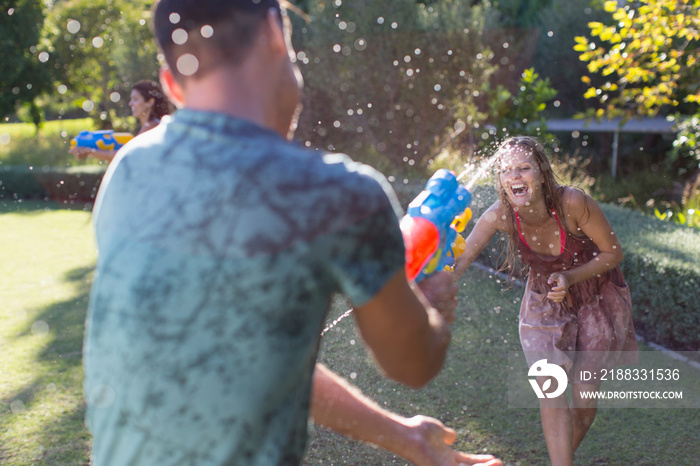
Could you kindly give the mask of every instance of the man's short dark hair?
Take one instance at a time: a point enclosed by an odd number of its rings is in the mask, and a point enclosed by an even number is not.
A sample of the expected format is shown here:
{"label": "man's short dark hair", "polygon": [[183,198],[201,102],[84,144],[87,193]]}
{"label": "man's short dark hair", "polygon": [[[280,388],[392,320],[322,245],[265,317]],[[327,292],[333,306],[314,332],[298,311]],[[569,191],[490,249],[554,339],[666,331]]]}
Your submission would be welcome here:
{"label": "man's short dark hair", "polygon": [[[196,74],[200,76],[221,63],[234,64],[242,62],[246,57],[252,46],[260,24],[271,7],[280,12],[280,2],[276,0],[159,0],[154,4],[153,17],[154,34],[168,65],[176,77]],[[188,63],[178,61],[185,55],[192,55]],[[197,65],[192,65],[193,60]]]}

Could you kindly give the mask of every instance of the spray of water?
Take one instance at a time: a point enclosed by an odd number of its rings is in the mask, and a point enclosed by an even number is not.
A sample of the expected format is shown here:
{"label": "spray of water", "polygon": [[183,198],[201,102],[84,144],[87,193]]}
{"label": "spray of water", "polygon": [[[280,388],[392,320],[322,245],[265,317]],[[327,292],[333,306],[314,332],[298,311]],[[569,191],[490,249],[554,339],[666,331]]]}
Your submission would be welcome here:
{"label": "spray of water", "polygon": [[[494,163],[496,159],[495,157],[491,157],[485,162],[480,166],[475,175],[471,177],[469,181],[465,186],[465,187],[470,193],[475,183],[485,175]],[[460,181],[468,175],[472,171],[471,168],[468,168],[463,171],[457,176],[457,180]]]}

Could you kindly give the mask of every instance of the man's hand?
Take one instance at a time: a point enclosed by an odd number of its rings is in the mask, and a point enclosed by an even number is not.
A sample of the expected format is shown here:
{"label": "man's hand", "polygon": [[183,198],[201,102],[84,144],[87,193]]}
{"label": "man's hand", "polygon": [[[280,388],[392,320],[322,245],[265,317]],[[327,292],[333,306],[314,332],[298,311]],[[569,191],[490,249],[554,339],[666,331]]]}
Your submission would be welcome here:
{"label": "man's hand", "polygon": [[458,285],[454,281],[453,274],[446,272],[438,272],[420,281],[417,285],[432,306],[436,308],[447,322],[451,324],[454,320],[454,311],[458,302],[457,294],[459,289]]}
{"label": "man's hand", "polygon": [[456,432],[435,418],[418,415],[403,422],[411,428],[410,444],[403,453],[405,458],[409,459],[418,466],[459,466],[463,465],[494,466],[502,466],[502,461],[489,454],[472,454],[454,450],[451,446],[456,439]]}

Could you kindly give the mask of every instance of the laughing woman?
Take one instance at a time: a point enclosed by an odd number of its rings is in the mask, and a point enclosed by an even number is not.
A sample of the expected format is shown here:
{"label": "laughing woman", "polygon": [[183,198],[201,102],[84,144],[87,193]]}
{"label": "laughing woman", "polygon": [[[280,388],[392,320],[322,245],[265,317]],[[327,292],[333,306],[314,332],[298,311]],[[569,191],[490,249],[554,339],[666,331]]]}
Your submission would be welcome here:
{"label": "laughing woman", "polygon": [[[158,83],[147,80],[142,80],[134,84],[131,91],[129,105],[133,116],[140,122],[140,128],[137,134],[140,134],[156,127],[164,116],[170,114],[172,108],[170,103]],[[69,151],[79,159],[84,159],[89,156],[104,161],[111,161],[116,153],[116,150],[99,150],[83,147],[74,147]]]}
{"label": "laughing woman", "polygon": [[[460,277],[497,232],[504,232],[508,239],[507,260],[513,274],[519,261],[530,268],[520,311],[519,330],[521,343],[529,366],[543,357],[564,368],[573,384],[570,404],[564,396],[540,400],[541,420],[551,463],[556,466],[573,466],[573,456],[595,417],[597,407],[595,399],[585,399],[581,393],[599,390],[600,381],[581,381],[579,376],[583,370],[600,373],[600,369],[637,362],[637,344],[633,325],[630,294],[619,266],[623,258],[622,248],[610,224],[595,201],[578,188],[558,185],[542,144],[533,138],[522,136],[509,139],[503,143],[495,154],[497,158],[499,199],[483,214],[466,240],[466,252],[456,260],[455,273]],[[542,386],[546,378],[539,378]]]}

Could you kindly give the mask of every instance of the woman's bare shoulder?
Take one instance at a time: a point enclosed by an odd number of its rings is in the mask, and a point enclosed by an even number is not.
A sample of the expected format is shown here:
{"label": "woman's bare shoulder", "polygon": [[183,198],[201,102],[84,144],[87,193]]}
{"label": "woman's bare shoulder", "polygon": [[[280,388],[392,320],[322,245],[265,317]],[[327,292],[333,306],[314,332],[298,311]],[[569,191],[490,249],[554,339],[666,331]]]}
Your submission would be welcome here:
{"label": "woman's bare shoulder", "polygon": [[591,214],[591,210],[599,210],[596,201],[582,190],[575,187],[567,186],[563,188],[562,197],[562,207],[566,216],[567,222],[571,227],[578,228],[587,222]]}

